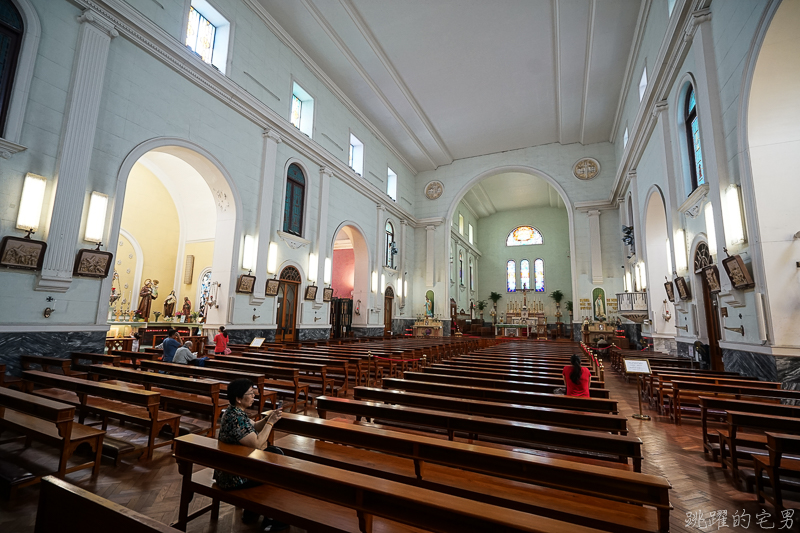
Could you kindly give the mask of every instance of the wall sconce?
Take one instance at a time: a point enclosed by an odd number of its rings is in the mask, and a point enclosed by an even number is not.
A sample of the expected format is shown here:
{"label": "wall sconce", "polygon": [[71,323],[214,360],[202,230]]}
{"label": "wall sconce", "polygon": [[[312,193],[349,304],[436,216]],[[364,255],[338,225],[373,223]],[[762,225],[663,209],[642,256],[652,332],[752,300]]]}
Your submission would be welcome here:
{"label": "wall sconce", "polygon": [[717,256],[717,246],[715,230],[715,225],[713,213],[713,207],[711,203],[707,203],[704,209],[705,224],[710,255]]}
{"label": "wall sconce", "polygon": [[676,270],[682,272],[688,270],[687,255],[685,233],[683,229],[679,229],[675,232],[674,239],[674,243]]}
{"label": "wall sconce", "polygon": [[317,254],[313,253],[309,253],[308,276],[308,280],[314,282],[317,280],[318,274],[318,258]]}
{"label": "wall sconce", "polygon": [[250,235],[245,235],[244,240],[244,245],[242,263],[242,268],[245,270],[252,271],[255,266],[255,252],[256,246],[254,237]]}
{"label": "wall sconce", "polygon": [[383,275],[382,273],[381,276],[380,291],[383,295],[385,292],[386,282],[384,273]]}
{"label": "wall sconce", "polygon": [[404,293],[403,292],[403,279],[401,275],[398,279],[397,286],[397,295],[398,297],[402,297]]}
{"label": "wall sconce", "polygon": [[23,230],[33,232],[38,230],[41,212],[44,200],[46,185],[47,181],[45,177],[30,173],[27,173],[24,180],[20,202],[16,227]]}
{"label": "wall sconce", "polygon": [[403,290],[403,297],[407,297],[408,291],[408,284],[407,280],[404,281]]}
{"label": "wall sconce", "polygon": [[373,271],[371,275],[372,291],[373,292],[377,292],[378,280],[378,275],[377,271]]}
{"label": "wall sconce", "polygon": [[632,281],[631,274],[628,270],[625,273],[625,281],[624,279],[625,287],[625,292],[632,292]]}
{"label": "wall sconce", "polygon": [[270,274],[276,274],[277,269],[277,265],[278,245],[274,242],[270,242],[268,250],[267,272]]}
{"label": "wall sconce", "polygon": [[89,203],[89,207],[86,226],[84,240],[91,242],[101,242],[103,238],[108,201],[108,196],[98,192],[92,192]]}
{"label": "wall sconce", "polygon": [[732,184],[726,190],[724,199],[725,205],[724,220],[728,239],[731,244],[738,244],[744,242],[744,231],[739,190],[738,185]]}
{"label": "wall sconce", "polygon": [[324,264],[324,280],[323,280],[325,284],[331,284],[332,276],[332,264],[331,259],[326,257]]}
{"label": "wall sconce", "polygon": [[644,262],[640,262],[639,265],[639,269],[641,289],[642,291],[646,290],[647,286],[647,279],[646,266]]}

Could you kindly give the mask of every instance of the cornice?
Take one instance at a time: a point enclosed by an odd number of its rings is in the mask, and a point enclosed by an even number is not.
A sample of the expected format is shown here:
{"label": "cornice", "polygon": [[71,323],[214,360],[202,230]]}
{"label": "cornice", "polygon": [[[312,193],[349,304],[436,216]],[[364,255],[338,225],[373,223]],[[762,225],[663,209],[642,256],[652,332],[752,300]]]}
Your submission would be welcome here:
{"label": "cornice", "polygon": [[478,257],[482,257],[481,253],[474,244],[471,243],[460,234],[459,234],[455,228],[451,228],[451,234],[454,238],[474,255]]}
{"label": "cornice", "polygon": [[7,140],[0,137],[0,158],[9,159],[13,154],[27,150],[27,147],[17,144]]}
{"label": "cornice", "polygon": [[429,218],[414,219],[410,219],[409,224],[416,228],[420,228],[435,227],[443,224],[445,219],[442,217],[427,217]]}
{"label": "cornice", "polygon": [[[227,77],[205,63],[173,37],[122,0],[69,0],[83,9],[91,9],[94,19],[101,18],[122,36],[141,48],[264,130],[275,130],[280,137],[281,141],[321,166],[325,166],[345,183],[369,199],[378,202],[385,201],[385,193],[357,174],[348,166],[315,141],[302,133],[284,118]],[[399,218],[416,219],[407,211],[394,203],[387,209]],[[376,136],[416,175],[416,170],[390,146],[382,135],[375,130]],[[343,102],[368,128],[370,124],[352,103]],[[325,74],[315,65],[312,72],[321,77]],[[242,0],[249,6],[253,7],[253,0]],[[264,11],[260,6],[255,6],[257,10]],[[302,53],[298,46],[296,53]]]}

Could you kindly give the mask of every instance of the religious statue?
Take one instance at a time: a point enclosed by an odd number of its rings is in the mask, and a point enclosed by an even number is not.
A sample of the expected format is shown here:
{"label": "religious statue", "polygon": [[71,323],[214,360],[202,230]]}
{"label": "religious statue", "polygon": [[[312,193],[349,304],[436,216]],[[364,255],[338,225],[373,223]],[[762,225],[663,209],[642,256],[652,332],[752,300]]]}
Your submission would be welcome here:
{"label": "religious statue", "polygon": [[430,317],[434,316],[433,315],[432,303],[430,299],[426,296],[425,305],[425,316]]}
{"label": "religious statue", "polygon": [[140,291],[139,296],[141,297],[137,310],[137,314],[146,321],[148,321],[151,310],[151,301],[157,298],[157,286],[154,291],[153,282],[149,279],[145,279],[144,285]]}
{"label": "religious statue", "polygon": [[163,314],[165,318],[174,316],[175,306],[177,302],[177,298],[174,290],[172,290],[164,302],[163,309]]}
{"label": "religious statue", "polygon": [[182,307],[182,311],[183,315],[188,316],[191,314],[191,310],[192,306],[191,302],[188,297],[184,297],[184,302]]}
{"label": "religious statue", "polygon": [[605,318],[605,305],[603,299],[603,294],[598,294],[596,299],[594,303],[594,313],[597,318]]}

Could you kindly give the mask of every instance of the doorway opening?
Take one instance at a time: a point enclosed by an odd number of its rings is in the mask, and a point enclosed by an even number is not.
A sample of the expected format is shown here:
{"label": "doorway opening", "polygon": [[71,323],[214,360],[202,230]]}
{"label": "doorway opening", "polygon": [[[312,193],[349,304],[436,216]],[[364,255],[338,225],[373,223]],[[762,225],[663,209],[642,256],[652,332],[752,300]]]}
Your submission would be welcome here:
{"label": "doorway opening", "polygon": [[352,325],[367,325],[368,313],[359,313],[361,309],[368,305],[370,295],[369,290],[369,253],[366,241],[360,229],[353,223],[344,222],[336,232],[332,245],[333,253],[331,272],[331,287],[333,291],[331,310],[332,338],[338,338],[344,336],[351,336]]}
{"label": "doorway opening", "polygon": [[705,242],[701,242],[696,249],[694,257],[695,286],[702,286],[702,302],[708,339],[709,364],[712,371],[724,371],[724,366],[721,349],[719,345],[721,334],[717,294],[713,293],[704,270],[708,268],[716,268],[708,246]]}
{"label": "doorway opening", "polygon": [[300,273],[295,267],[287,266],[281,271],[277,299],[277,308],[276,319],[277,317],[276,341],[287,342],[295,342],[297,335],[296,321],[297,317],[297,308],[302,277]]}
{"label": "doorway opening", "polygon": [[392,331],[393,308],[394,298],[394,292],[392,286],[387,286],[384,295],[384,335],[390,335]]}

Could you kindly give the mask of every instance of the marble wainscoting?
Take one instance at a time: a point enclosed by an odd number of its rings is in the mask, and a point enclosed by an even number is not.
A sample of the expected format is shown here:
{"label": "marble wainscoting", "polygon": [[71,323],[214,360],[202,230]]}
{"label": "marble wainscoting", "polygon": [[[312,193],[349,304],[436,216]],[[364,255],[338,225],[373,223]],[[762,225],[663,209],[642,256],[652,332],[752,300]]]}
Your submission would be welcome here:
{"label": "marble wainscoting", "polygon": [[377,327],[353,327],[352,330],[354,337],[374,337],[383,336],[384,330],[384,326],[379,326]]}
{"label": "marble wainscoting", "polygon": [[[800,390],[800,357],[775,357],[778,377],[778,380],[782,382],[782,388],[789,390]],[[794,401],[794,405],[800,405],[800,401]]]}
{"label": "marble wainscoting", "polygon": [[298,328],[297,333],[299,341],[309,341],[326,340],[330,338],[330,327],[326,328]]}
{"label": "marble wainscoting", "polygon": [[575,342],[582,342],[582,324],[580,323],[573,323],[572,328],[573,326],[573,338]]}
{"label": "marble wainscoting", "polygon": [[81,352],[104,353],[106,331],[66,331],[64,332],[40,332],[0,333],[0,364],[6,364],[8,374],[20,376],[20,356],[24,354],[60,357],[68,358],[73,351]]}
{"label": "marble wainscoting", "polygon": [[413,329],[412,327],[415,322],[415,319],[392,319],[392,334],[396,336],[402,336],[406,334],[406,329]]}
{"label": "marble wainscoting", "polygon": [[643,346],[642,335],[641,330],[642,332],[641,324],[633,323],[622,323],[619,328],[625,331],[626,338],[628,338],[631,349],[641,349]]}
{"label": "marble wainscoting", "polygon": [[743,351],[723,349],[723,362],[726,371],[738,372],[743,375],[756,377],[763,381],[778,381],[778,374],[776,360],[774,356]]}
{"label": "marble wainscoting", "polygon": [[442,321],[443,327],[443,336],[451,336],[452,334],[452,324],[450,320],[444,320]]}
{"label": "marble wainscoting", "polygon": [[275,329],[227,329],[229,336],[229,343],[238,344],[250,344],[254,338],[266,338],[265,342],[274,342],[276,331]]}
{"label": "marble wainscoting", "polygon": [[653,341],[654,351],[666,353],[672,355],[677,355],[677,341],[673,338],[653,337]]}

